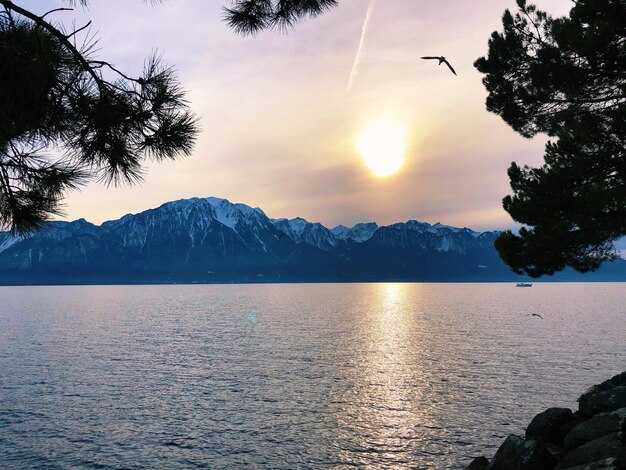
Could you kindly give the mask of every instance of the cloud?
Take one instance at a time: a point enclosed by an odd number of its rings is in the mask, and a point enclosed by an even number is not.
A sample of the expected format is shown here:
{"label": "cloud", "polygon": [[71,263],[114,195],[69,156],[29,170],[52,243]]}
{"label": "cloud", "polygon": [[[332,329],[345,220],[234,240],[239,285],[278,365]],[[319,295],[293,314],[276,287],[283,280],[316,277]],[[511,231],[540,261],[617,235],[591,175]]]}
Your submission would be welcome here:
{"label": "cloud", "polygon": [[[501,198],[510,191],[506,171],[511,161],[533,165],[542,163],[544,139],[525,140],[510,129],[499,117],[485,111],[485,90],[471,62],[486,52],[490,32],[501,28],[501,16],[505,8],[515,8],[515,0],[468,0],[464,2],[430,2],[423,0],[399,0],[375,6],[371,0],[344,1],[327,13],[301,23],[285,35],[271,30],[252,37],[238,37],[221,20],[221,2],[178,0],[156,5],[137,1],[109,0],[92,3],[89,9],[57,14],[65,22],[75,16],[78,26],[91,18],[101,37],[99,58],[110,59],[123,70],[138,71],[152,49],[162,52],[167,63],[175,66],[195,112],[200,116],[203,130],[193,156],[174,162],[147,165],[146,181],[138,188],[105,188],[96,184],[69,194],[66,217],[72,219],[83,217],[97,222],[159,205],[165,201],[184,197],[212,195],[259,206],[275,217],[300,216],[329,225],[370,220],[385,224],[412,218],[474,227],[499,228],[511,226],[511,220],[501,208]],[[386,112],[406,124],[410,141],[405,166],[394,176],[382,180],[371,176],[353,147],[353,138],[371,120]],[[457,77],[416,58],[430,53],[447,55],[459,73]],[[538,7],[561,13],[571,6],[570,0],[537,0]],[[58,0],[22,0],[40,13],[58,6]],[[351,93],[346,94],[346,76],[352,75]],[[361,39],[355,56],[355,38]]]}

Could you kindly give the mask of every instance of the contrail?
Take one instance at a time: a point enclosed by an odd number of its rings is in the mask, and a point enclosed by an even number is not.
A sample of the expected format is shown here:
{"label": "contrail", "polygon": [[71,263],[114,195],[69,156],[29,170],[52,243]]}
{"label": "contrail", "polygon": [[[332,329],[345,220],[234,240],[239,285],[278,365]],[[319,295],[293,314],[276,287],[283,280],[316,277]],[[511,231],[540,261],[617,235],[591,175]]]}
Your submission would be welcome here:
{"label": "contrail", "polygon": [[368,7],[363,25],[360,39],[357,51],[347,86],[346,91],[347,94],[350,93],[354,79],[358,72],[361,56],[364,45],[367,32],[370,20],[371,14],[375,5],[376,0],[370,0]]}

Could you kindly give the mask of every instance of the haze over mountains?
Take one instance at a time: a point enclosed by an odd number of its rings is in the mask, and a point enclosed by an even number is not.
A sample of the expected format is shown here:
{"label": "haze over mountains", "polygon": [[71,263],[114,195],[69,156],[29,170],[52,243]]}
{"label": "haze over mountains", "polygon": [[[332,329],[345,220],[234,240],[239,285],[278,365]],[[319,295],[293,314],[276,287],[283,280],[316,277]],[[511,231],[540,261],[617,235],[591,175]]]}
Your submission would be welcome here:
{"label": "haze over mountains", "polygon": [[[381,227],[372,222],[358,224],[353,227],[338,226],[330,229],[319,223],[311,223],[302,218],[288,219],[271,219],[260,209],[214,197],[173,201],[137,214],[130,214],[98,226],[81,219],[71,222],[50,222],[39,232],[28,238],[14,238],[6,232],[0,232],[0,284],[151,283],[197,282],[316,282],[383,281],[507,281],[520,280],[500,259],[493,245],[497,231],[480,232],[438,224],[433,225],[413,220]],[[626,261],[619,260],[601,267],[599,272],[583,275],[568,270],[548,280],[626,280]]]}

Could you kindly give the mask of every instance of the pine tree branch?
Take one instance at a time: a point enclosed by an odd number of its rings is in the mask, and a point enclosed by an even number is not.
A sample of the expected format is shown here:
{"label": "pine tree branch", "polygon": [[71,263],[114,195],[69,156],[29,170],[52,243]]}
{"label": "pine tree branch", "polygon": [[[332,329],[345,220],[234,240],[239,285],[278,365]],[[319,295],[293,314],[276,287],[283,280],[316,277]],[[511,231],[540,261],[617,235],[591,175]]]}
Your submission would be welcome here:
{"label": "pine tree branch", "polygon": [[79,28],[75,30],[71,33],[65,36],[68,38],[68,39],[77,34],[83,30],[91,26],[92,22],[91,19],[90,21],[80,28]]}
{"label": "pine tree branch", "polygon": [[102,79],[76,47],[72,43],[66,35],[46,21],[43,16],[39,16],[17,5],[10,0],[0,0],[0,5],[4,5],[5,9],[11,10],[33,21],[34,23],[50,32],[53,36],[59,40],[61,44],[67,48],[87,73],[92,76],[98,87],[102,93],[107,93],[107,82]]}
{"label": "pine tree branch", "polygon": [[73,11],[73,9],[71,8],[62,7],[60,8],[56,8],[51,10],[47,12],[43,15],[40,17],[43,19],[48,15],[55,12],[62,11]]}
{"label": "pine tree branch", "polygon": [[111,64],[109,62],[97,60],[91,60],[87,62],[90,64],[94,64],[94,68],[107,67],[125,79],[129,81],[135,82],[139,84],[144,84],[146,80],[133,78],[128,76],[119,70]]}

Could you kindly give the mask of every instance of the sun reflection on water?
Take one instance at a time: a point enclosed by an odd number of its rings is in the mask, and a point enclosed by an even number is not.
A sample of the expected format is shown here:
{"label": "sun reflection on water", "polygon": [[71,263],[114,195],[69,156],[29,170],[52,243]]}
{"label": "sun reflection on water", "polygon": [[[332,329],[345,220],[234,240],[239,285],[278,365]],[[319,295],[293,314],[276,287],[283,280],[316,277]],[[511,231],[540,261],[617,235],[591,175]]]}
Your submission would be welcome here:
{"label": "sun reflection on water", "polygon": [[[48,465],[52,456],[61,467],[115,466],[121,461],[139,461],[148,468],[200,466],[214,468],[462,468],[477,454],[493,454],[508,433],[522,433],[530,417],[550,406],[574,406],[580,390],[570,384],[584,384],[605,378],[624,369],[626,352],[614,348],[626,335],[623,286],[615,284],[542,284],[527,292],[502,284],[347,284],[200,286],[104,286],[3,288],[0,315],[1,421],[11,439],[0,444],[0,468],[13,467],[25,461],[36,467]],[[526,317],[527,311],[541,311],[546,319],[541,324]]]}
{"label": "sun reflection on water", "polygon": [[[364,456],[384,460],[394,464],[411,463],[411,455],[415,448],[415,440],[419,438],[419,430],[421,426],[434,427],[428,416],[419,406],[423,391],[422,380],[423,373],[421,360],[423,344],[415,341],[415,331],[425,319],[414,303],[415,286],[408,290],[406,284],[398,283],[370,284],[361,334],[368,338],[364,342],[367,346],[358,360],[355,382],[355,392],[348,404],[351,409],[347,416],[353,416],[355,421],[352,425],[356,430],[355,445]],[[347,451],[345,457],[349,458]]]}

